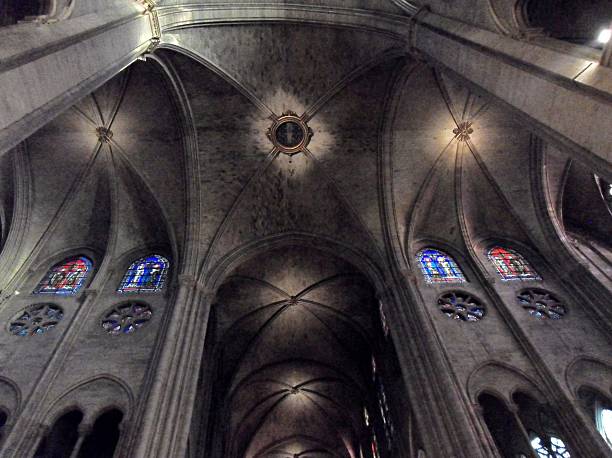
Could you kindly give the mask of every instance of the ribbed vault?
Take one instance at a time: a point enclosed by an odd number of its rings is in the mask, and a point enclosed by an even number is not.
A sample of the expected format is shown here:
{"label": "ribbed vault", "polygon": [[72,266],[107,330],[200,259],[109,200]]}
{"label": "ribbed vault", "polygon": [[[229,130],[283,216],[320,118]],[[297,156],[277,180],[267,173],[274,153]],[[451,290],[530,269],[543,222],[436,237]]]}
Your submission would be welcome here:
{"label": "ribbed vault", "polygon": [[247,262],[230,275],[219,290],[215,302],[215,324],[217,368],[214,396],[219,402],[214,413],[216,419],[215,440],[223,442],[221,456],[242,458],[296,456],[312,457],[327,456],[348,458],[357,456],[365,427],[362,412],[372,394],[370,384],[372,346],[377,337],[376,304],[374,293],[367,279],[346,262],[314,249],[294,246],[271,250]]}

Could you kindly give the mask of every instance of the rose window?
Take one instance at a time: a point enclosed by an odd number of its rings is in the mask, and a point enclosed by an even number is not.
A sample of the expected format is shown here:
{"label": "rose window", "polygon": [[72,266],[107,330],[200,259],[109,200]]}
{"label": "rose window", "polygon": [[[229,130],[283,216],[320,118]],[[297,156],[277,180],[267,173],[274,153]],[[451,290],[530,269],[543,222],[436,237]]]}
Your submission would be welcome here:
{"label": "rose window", "polygon": [[58,306],[51,304],[34,304],[21,312],[10,322],[9,331],[14,334],[20,336],[27,336],[31,335],[42,334],[54,327],[61,321],[64,315],[63,310]]}
{"label": "rose window", "polygon": [[119,305],[114,308],[105,315],[102,321],[102,328],[111,335],[130,334],[146,324],[152,316],[152,311],[149,305],[137,302],[130,302]]}
{"label": "rose window", "polygon": [[520,292],[517,296],[518,302],[533,316],[539,319],[552,319],[557,320],[562,318],[567,313],[564,305],[551,293],[545,290],[539,289],[527,289]]}
{"label": "rose window", "polygon": [[468,293],[453,291],[441,295],[438,300],[438,305],[441,311],[450,318],[456,320],[473,322],[478,321],[484,317],[485,313],[485,308],[480,301]]}

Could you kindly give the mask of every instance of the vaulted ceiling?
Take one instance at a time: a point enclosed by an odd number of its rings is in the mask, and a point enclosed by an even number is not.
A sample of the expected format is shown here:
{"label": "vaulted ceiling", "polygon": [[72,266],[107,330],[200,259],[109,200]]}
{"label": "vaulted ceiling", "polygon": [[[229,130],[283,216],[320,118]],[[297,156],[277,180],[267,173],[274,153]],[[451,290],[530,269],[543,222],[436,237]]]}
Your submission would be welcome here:
{"label": "vaulted ceiling", "polygon": [[317,457],[321,456],[354,457],[359,454],[359,444],[365,430],[362,412],[372,394],[370,386],[372,345],[381,331],[375,316],[377,308],[374,292],[365,277],[348,264],[324,252],[295,245],[268,251],[248,261],[230,275],[220,289],[215,300],[215,328],[218,369],[213,397],[220,400],[215,415],[217,431],[224,431],[223,457]]}
{"label": "vaulted ceiling", "polygon": [[[386,253],[395,241],[408,260],[422,243],[449,245],[468,256],[474,247],[492,238],[511,239],[541,251],[551,247],[534,203],[545,198],[533,186],[535,140],[520,119],[443,73],[406,55],[403,38],[370,30],[318,25],[273,23],[179,28],[164,37],[166,44],[145,61],[136,63],[29,138],[20,148],[25,154],[0,157],[0,194],[3,242],[20,243],[21,261],[7,266],[12,254],[3,249],[0,265],[15,269],[85,245],[112,260],[141,247],[160,247],[172,255],[180,271],[188,252],[193,254],[200,273],[208,272],[237,250],[275,236],[292,233],[335,242],[362,254],[384,271]],[[216,300],[219,377],[216,390],[227,408],[224,439],[228,457],[356,457],[362,425],[362,400],[367,392],[367,369],[374,339],[374,292],[366,279],[350,264],[311,248],[291,247],[267,252],[241,266],[224,281]],[[265,134],[274,117],[290,110],[303,117],[314,133],[306,151],[292,156],[277,152]],[[577,168],[576,181],[567,180],[568,192],[581,195],[593,172]],[[351,1],[352,6],[402,13],[392,1]],[[565,158],[560,154],[551,187],[563,188]],[[583,221],[579,207],[566,193],[564,211]],[[27,230],[8,232],[15,215],[28,222]],[[593,220],[598,232],[612,227],[606,218]],[[160,6],[184,3],[166,0]]]}

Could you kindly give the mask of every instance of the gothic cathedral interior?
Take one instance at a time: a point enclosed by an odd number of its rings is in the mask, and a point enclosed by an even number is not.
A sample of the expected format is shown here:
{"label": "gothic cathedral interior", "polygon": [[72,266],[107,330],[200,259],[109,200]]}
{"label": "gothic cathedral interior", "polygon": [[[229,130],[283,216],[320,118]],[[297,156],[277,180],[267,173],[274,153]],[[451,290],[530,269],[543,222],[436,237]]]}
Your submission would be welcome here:
{"label": "gothic cathedral interior", "polygon": [[612,458],[612,0],[0,0],[0,458]]}

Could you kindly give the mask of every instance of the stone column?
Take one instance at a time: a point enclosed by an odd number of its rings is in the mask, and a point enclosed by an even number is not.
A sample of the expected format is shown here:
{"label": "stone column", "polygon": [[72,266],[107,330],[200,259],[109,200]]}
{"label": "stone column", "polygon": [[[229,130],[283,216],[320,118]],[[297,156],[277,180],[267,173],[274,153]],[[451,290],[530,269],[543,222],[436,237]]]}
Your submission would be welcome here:
{"label": "stone column", "polygon": [[136,458],[151,458],[184,457],[187,447],[187,439],[189,434],[197,384],[211,302],[204,297],[202,289],[193,276],[182,274],[179,278],[179,286],[174,307],[167,316],[168,323],[163,340],[162,350],[157,362],[157,369],[151,391],[146,402],[143,420],[130,455]]}
{"label": "stone column", "polygon": [[432,324],[419,295],[414,275],[406,271],[399,273],[395,287],[388,290],[385,299],[391,324],[391,335],[396,348],[399,362],[414,413],[416,425],[425,447],[431,456],[443,456],[451,458],[490,458],[490,453],[481,439],[484,433],[482,426],[463,393],[444,354]]}
{"label": "stone column", "polygon": [[155,34],[149,15],[137,2],[126,0],[124,4],[114,3],[103,11],[47,24],[30,23],[12,27],[0,27],[0,41],[3,45],[0,51],[0,154],[15,146],[64,110],[111,78],[147,50]]}

